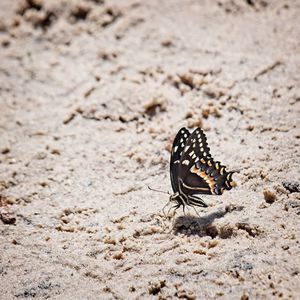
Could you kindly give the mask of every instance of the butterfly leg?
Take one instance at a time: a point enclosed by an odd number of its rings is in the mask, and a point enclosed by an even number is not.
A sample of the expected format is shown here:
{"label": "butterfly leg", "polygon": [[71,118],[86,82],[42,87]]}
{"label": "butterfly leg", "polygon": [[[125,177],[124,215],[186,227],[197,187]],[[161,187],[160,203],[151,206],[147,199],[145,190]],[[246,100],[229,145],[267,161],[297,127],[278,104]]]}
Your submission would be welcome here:
{"label": "butterfly leg", "polygon": [[[174,208],[174,212],[172,225],[170,233],[171,232],[174,230],[176,222],[175,215],[176,215],[176,211],[181,205],[182,204],[178,204],[173,207]],[[183,206],[184,208],[184,203]]]}
{"label": "butterfly leg", "polygon": [[183,206],[183,212],[184,216],[186,216],[185,207],[186,207],[184,203],[182,206]]}
{"label": "butterfly leg", "polygon": [[174,206],[170,207],[170,208],[167,213],[168,216],[170,212],[173,208],[174,210],[174,212],[179,208],[181,204],[177,204]]}
{"label": "butterfly leg", "polygon": [[165,209],[170,203],[170,201],[168,202],[167,203],[163,208],[162,211],[165,218],[167,219],[167,215],[165,213]]}
{"label": "butterfly leg", "polygon": [[200,218],[200,216],[198,212],[194,206],[192,204],[191,206],[195,211],[199,218]]}
{"label": "butterfly leg", "polygon": [[176,223],[174,216],[175,218],[176,211],[180,206],[182,204],[176,204],[176,205],[171,207],[168,211],[167,215],[169,215],[169,211],[170,213],[171,209],[174,209],[174,213],[172,217],[173,219],[172,225],[170,231],[167,233],[170,234],[172,232],[175,226],[175,222]]}
{"label": "butterfly leg", "polygon": [[170,212],[173,207],[174,206],[170,207],[167,213],[167,217],[168,216]]}
{"label": "butterfly leg", "polygon": [[[170,204],[170,202],[169,200],[166,204],[166,206],[165,204],[162,210],[164,217],[165,220],[167,220],[167,216],[165,212],[165,208]],[[167,227],[164,220],[162,220],[162,221],[164,225],[164,227]]]}

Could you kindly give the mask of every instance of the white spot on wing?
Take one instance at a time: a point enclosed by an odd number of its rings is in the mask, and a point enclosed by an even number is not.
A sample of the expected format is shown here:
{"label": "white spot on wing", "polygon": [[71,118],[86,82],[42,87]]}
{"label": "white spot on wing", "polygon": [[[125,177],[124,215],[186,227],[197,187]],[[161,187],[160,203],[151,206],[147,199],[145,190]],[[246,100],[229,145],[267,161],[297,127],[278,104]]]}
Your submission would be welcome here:
{"label": "white spot on wing", "polygon": [[184,165],[189,165],[189,160],[185,160],[181,163]]}
{"label": "white spot on wing", "polygon": [[174,148],[174,152],[176,152],[178,150],[178,146],[175,146]]}
{"label": "white spot on wing", "polygon": [[193,156],[194,152],[195,151],[192,151],[188,154],[191,156]]}
{"label": "white spot on wing", "polygon": [[190,147],[188,144],[186,147],[185,145],[184,152],[186,152]]}

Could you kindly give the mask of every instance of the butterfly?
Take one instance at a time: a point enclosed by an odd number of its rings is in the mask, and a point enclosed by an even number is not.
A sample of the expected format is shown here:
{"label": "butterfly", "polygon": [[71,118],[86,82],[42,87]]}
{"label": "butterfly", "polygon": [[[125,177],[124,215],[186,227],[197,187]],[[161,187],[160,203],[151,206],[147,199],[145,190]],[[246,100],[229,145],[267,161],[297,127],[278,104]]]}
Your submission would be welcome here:
{"label": "butterfly", "polygon": [[187,129],[183,127],[178,132],[174,140],[171,153],[170,166],[170,171],[171,183],[174,194],[170,196],[170,201],[175,203],[174,209],[178,209],[182,205],[184,210],[186,205],[191,206],[207,207],[207,204],[200,198],[195,194],[221,195],[225,190],[229,190],[237,184],[232,179],[233,172],[227,172],[225,166],[221,165],[221,163],[212,159],[206,136],[201,128],[196,128],[191,134]]}

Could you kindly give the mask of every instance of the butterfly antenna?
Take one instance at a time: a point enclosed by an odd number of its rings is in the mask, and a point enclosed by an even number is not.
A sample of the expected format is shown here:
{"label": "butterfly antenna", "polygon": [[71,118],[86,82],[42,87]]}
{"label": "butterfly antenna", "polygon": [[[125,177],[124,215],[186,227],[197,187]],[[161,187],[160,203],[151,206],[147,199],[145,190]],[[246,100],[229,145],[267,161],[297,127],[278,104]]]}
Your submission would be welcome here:
{"label": "butterfly antenna", "polygon": [[152,191],[158,192],[166,194],[171,195],[169,191],[167,192],[159,190],[154,189],[149,186],[148,185],[148,189]]}

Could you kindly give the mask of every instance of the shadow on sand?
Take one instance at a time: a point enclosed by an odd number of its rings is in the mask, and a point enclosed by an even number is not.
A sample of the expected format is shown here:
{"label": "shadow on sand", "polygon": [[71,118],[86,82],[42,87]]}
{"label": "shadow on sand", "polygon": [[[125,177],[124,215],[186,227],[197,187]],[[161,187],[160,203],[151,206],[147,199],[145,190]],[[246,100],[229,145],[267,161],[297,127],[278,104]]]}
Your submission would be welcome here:
{"label": "shadow on sand", "polygon": [[[186,215],[182,216],[176,218],[174,222],[173,231],[176,234],[182,234],[190,236],[191,235],[197,235],[201,237],[206,236],[210,236],[214,238],[219,235],[219,230],[215,225],[211,224],[217,219],[223,218],[228,212],[226,209],[221,211],[217,211],[205,216],[201,217],[194,216],[190,215]],[[230,237],[230,233],[226,236],[226,237]]]}

